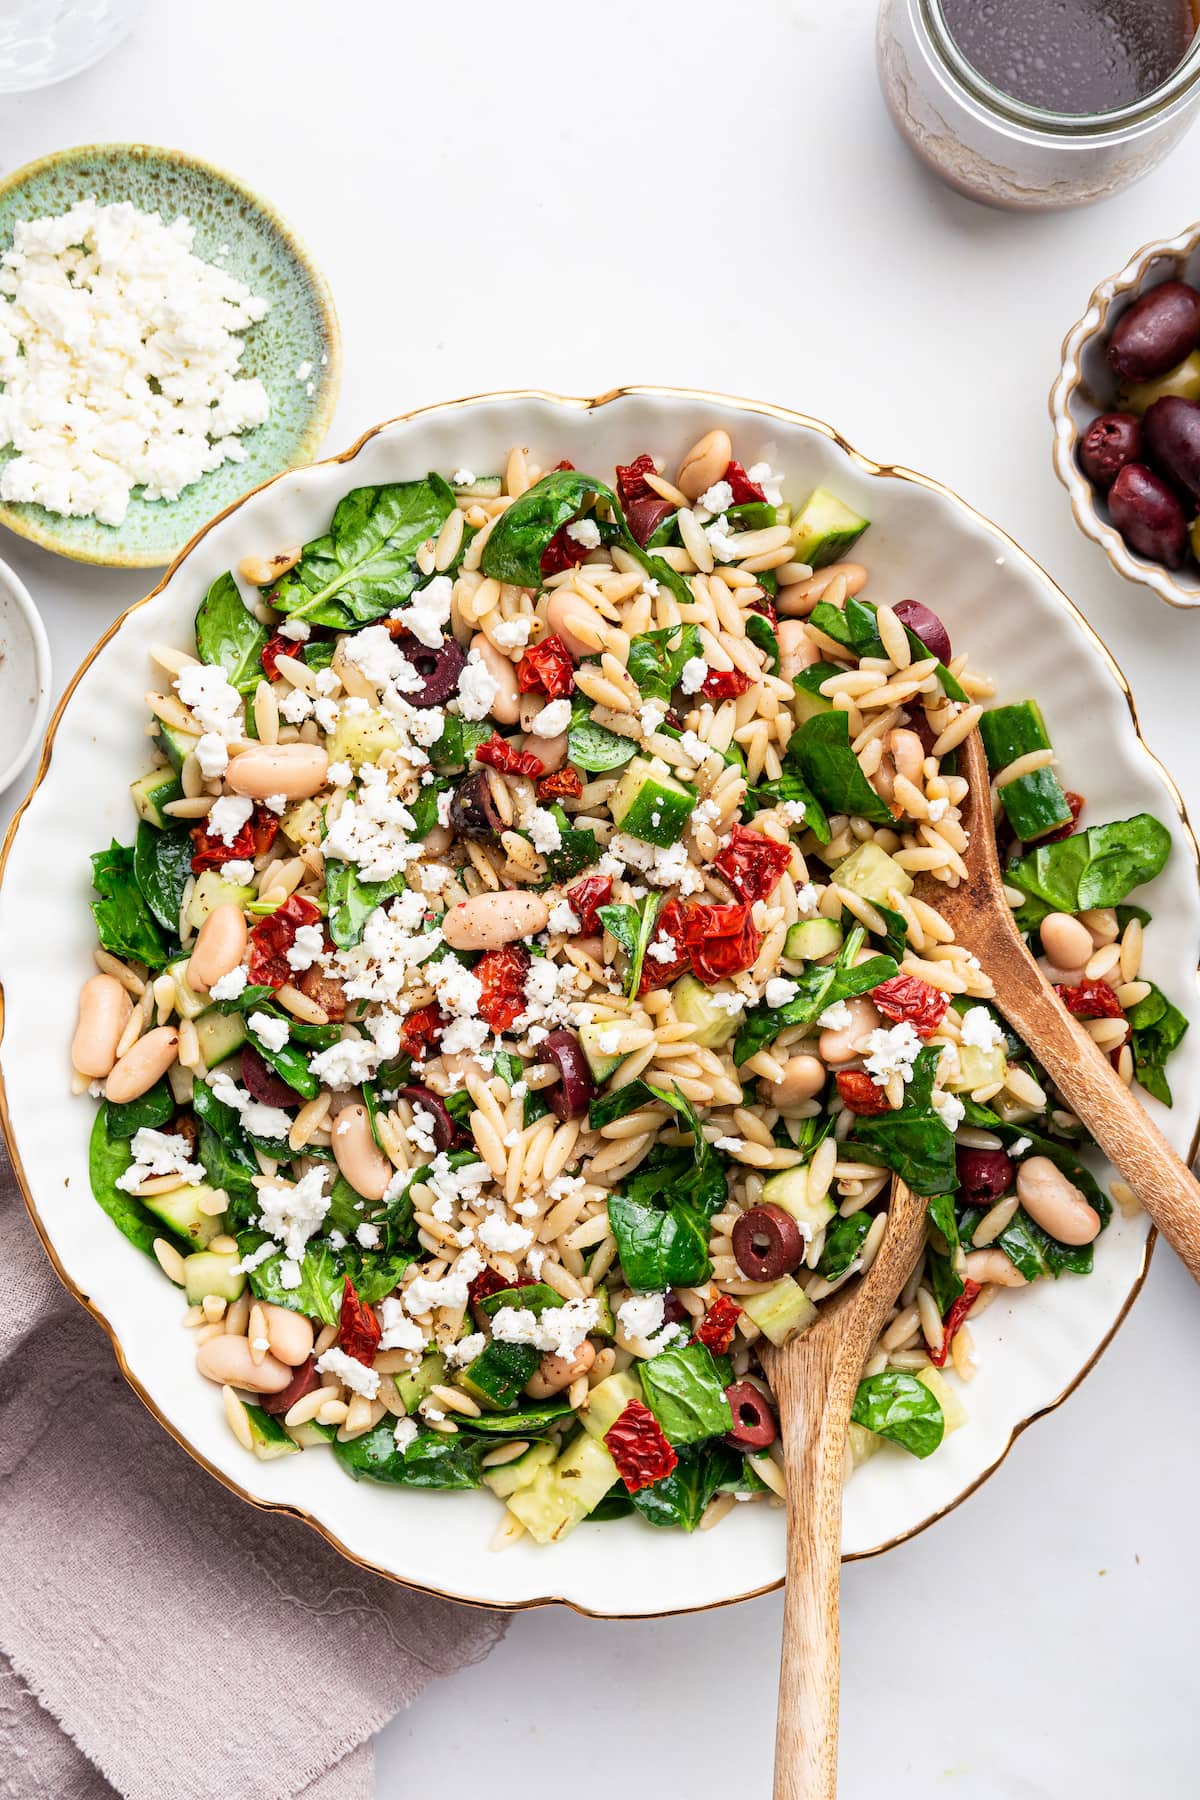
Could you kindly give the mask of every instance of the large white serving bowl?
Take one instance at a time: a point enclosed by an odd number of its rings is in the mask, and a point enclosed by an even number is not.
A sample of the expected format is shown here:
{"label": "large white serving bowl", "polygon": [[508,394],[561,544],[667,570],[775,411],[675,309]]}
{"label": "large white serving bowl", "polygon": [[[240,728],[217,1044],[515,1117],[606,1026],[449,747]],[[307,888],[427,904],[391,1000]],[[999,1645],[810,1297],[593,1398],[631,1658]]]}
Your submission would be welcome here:
{"label": "large white serving bowl", "polygon": [[[565,459],[602,477],[647,449],[671,465],[707,429],[726,426],[742,464],[769,459],[795,500],[825,482],[874,522],[857,552],[871,567],[870,595],[882,603],[916,595],[943,615],[955,644],[996,677],[1001,699],[1041,698],[1067,783],[1086,791],[1092,821],[1154,811],[1173,833],[1174,857],[1143,899],[1155,911],[1146,969],[1189,1014],[1196,1014],[1200,905],[1196,847],[1176,789],[1140,739],[1131,699],[1117,665],[1066,596],[1011,540],[941,485],[903,469],[880,467],[853,451],[828,426],[778,408],[694,392],[632,388],[591,400],[508,392],[431,407],[371,430],[343,457],[279,476],[215,519],[186,549],[157,589],[114,624],[77,674],[54,720],[33,790],[8,834],[0,895],[0,974],[3,978],[3,1118],[31,1214],[62,1279],[108,1330],[121,1368],[153,1414],[208,1471],[245,1499],[303,1517],[352,1560],[410,1585],[501,1608],[561,1601],[598,1616],[652,1615],[720,1605],[778,1585],[784,1569],[784,1515],[763,1505],[739,1507],[717,1530],[689,1537],[633,1519],[580,1527],[563,1545],[543,1550],[526,1540],[500,1555],[487,1548],[500,1514],[491,1495],[430,1493],[351,1483],[328,1455],[313,1453],[260,1464],[238,1447],[224,1420],[219,1392],[197,1375],[178,1291],[118,1233],[90,1197],[86,1158],[93,1103],[69,1097],[67,1052],[79,985],[93,965],[88,853],[133,831],[128,782],[144,767],[148,647],[154,640],[190,645],[193,614],[210,581],[240,560],[317,536],[349,488],[467,466],[480,473],[502,468],[510,445],[525,444],[542,467]],[[865,1557],[892,1546],[953,1508],[993,1470],[1026,1425],[1066,1396],[1094,1364],[1140,1289],[1151,1244],[1146,1219],[1118,1214],[1097,1245],[1096,1272],[1002,1297],[974,1326],[980,1373],[967,1392],[970,1420],[924,1463],[887,1448],[854,1477],[845,1493],[844,1554]],[[1189,1154],[1200,1104],[1200,1030],[1192,1032],[1172,1062],[1175,1109],[1154,1111],[1179,1153]],[[1096,1443],[1097,1468],[1112,1447]]]}

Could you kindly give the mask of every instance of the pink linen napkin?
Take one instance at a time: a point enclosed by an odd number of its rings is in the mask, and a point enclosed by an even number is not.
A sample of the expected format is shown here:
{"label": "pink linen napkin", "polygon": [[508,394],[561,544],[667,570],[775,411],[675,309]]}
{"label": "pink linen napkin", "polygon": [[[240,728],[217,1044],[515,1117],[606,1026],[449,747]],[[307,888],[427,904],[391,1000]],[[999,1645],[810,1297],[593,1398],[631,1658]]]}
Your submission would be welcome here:
{"label": "pink linen napkin", "polygon": [[483,1658],[505,1632],[506,1616],[454,1605],[401,1589],[346,1562],[309,1528],[289,1518],[256,1511],[223,1490],[155,1423],[120,1375],[104,1333],[58,1282],[28,1219],[0,1141],[0,1775],[2,1800],[209,1800],[217,1794],[235,1800],[365,1800],[374,1791],[371,1735],[436,1677]]}

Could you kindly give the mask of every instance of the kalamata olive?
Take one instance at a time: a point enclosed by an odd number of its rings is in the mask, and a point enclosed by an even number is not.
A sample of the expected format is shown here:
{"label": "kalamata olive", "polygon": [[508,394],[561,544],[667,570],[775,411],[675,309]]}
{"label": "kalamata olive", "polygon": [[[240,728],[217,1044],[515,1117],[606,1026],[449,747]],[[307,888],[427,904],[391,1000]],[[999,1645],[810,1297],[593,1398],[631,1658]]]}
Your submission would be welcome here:
{"label": "kalamata olive", "polygon": [[1194,498],[1200,498],[1200,404],[1177,396],[1169,396],[1156,401],[1147,411],[1144,421],[1145,442],[1148,456],[1159,472]]}
{"label": "kalamata olive", "polygon": [[322,1377],[316,1370],[315,1357],[311,1356],[297,1368],[291,1382],[279,1392],[261,1396],[258,1401],[266,1412],[276,1416],[283,1416],[302,1398],[322,1385]]}
{"label": "kalamata olive", "polygon": [[1170,568],[1179,568],[1184,560],[1187,542],[1187,519],[1182,503],[1172,489],[1157,475],[1143,464],[1133,463],[1126,466],[1119,474],[1110,491],[1108,502],[1112,521],[1131,549]]}
{"label": "kalamata olive", "polygon": [[1129,413],[1105,413],[1096,418],[1085,433],[1080,445],[1079,458],[1083,471],[1096,486],[1106,492],[1122,468],[1143,458],[1142,425],[1136,415]]}
{"label": "kalamata olive", "polygon": [[778,1431],[776,1417],[764,1397],[752,1383],[744,1381],[731,1384],[725,1391],[733,1415],[733,1427],[725,1440],[739,1449],[765,1450],[777,1439]]}
{"label": "kalamata olive", "polygon": [[662,522],[676,510],[671,503],[657,496],[648,496],[632,501],[625,509],[626,521],[631,534],[639,544],[644,546],[650,537]]}
{"label": "kalamata olive", "polygon": [[950,639],[944,624],[938,615],[922,603],[912,599],[904,599],[897,603],[892,609],[904,625],[917,637],[930,653],[940,661],[946,663],[950,660],[952,652]]}
{"label": "kalamata olive", "polygon": [[340,1021],[345,1017],[347,1003],[344,985],[341,979],[327,974],[315,963],[296,977],[296,986],[326,1012],[330,1021]]}
{"label": "kalamata olive", "polygon": [[423,686],[419,691],[405,692],[404,697],[416,708],[423,709],[446,703],[455,693],[459,676],[466,662],[465,652],[452,637],[447,637],[438,648],[430,648],[413,640],[405,640],[403,647],[405,656],[422,678]]}
{"label": "kalamata olive", "polygon": [[794,1270],[803,1259],[805,1239],[795,1218],[781,1208],[769,1204],[752,1207],[739,1218],[732,1232],[733,1249],[738,1266],[747,1279],[757,1282],[775,1281]]}
{"label": "kalamata olive", "polygon": [[286,1083],[265,1061],[256,1049],[247,1043],[241,1051],[241,1080],[255,1101],[271,1107],[298,1107],[302,1097]]}
{"label": "kalamata olive", "polygon": [[1134,382],[1152,380],[1178,365],[1200,341],[1200,292],[1186,283],[1170,280],[1142,295],[1121,317],[1108,340],[1108,362],[1118,376]]}
{"label": "kalamata olive", "polygon": [[409,1100],[414,1107],[418,1106],[431,1115],[434,1121],[431,1131],[437,1151],[447,1151],[465,1136],[448,1111],[442,1099],[425,1086],[414,1084],[398,1089],[399,1096]]}
{"label": "kalamata olive", "polygon": [[1014,1164],[1004,1150],[989,1150],[962,1146],[956,1148],[956,1165],[963,1197],[972,1204],[987,1205],[1012,1189],[1014,1177]]}
{"label": "kalamata olive", "polygon": [[475,841],[494,841],[504,826],[493,801],[486,770],[480,769],[462,779],[453,793],[449,811],[449,825],[457,834]]}
{"label": "kalamata olive", "polygon": [[540,1046],[540,1053],[558,1068],[562,1080],[544,1090],[544,1096],[553,1113],[563,1121],[583,1113],[589,1105],[595,1090],[595,1082],[579,1039],[571,1030],[560,1028],[549,1033]]}
{"label": "kalamata olive", "polygon": [[680,1324],[690,1321],[690,1316],[674,1291],[669,1289],[664,1295],[663,1325]]}

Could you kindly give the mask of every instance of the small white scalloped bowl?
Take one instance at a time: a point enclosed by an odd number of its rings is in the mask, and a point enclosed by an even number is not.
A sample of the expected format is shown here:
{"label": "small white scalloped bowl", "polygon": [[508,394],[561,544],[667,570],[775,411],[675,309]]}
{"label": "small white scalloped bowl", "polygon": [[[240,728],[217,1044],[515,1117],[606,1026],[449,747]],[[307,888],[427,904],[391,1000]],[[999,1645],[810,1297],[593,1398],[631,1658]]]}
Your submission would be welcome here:
{"label": "small white scalloped bowl", "polygon": [[1109,335],[1123,313],[1142,294],[1168,280],[1183,279],[1200,288],[1200,225],[1197,221],[1172,238],[1152,242],[1139,249],[1122,270],[1101,282],[1092,294],[1087,311],[1064,338],[1061,369],[1050,394],[1050,410],[1054,426],[1054,467],[1068,492],[1075,521],[1084,534],[1103,549],[1114,569],[1126,579],[1150,589],[1170,605],[1182,609],[1200,608],[1200,565],[1191,562],[1174,572],[1130,550],[1109,518],[1107,506],[1079,465],[1078,446],[1089,425],[1101,413],[1117,409],[1117,383],[1104,352]]}
{"label": "small white scalloped bowl", "polygon": [[47,633],[27,588],[7,564],[0,561],[0,720],[0,793],[8,787],[24,767],[44,731],[50,703],[51,658]]}

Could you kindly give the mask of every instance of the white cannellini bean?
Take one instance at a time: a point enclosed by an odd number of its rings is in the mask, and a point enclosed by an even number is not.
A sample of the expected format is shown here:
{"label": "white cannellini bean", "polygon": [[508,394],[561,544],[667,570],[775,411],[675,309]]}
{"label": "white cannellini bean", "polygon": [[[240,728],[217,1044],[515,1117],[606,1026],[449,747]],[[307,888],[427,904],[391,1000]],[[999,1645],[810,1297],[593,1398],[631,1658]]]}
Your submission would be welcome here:
{"label": "white cannellini bean", "polygon": [[1048,1157],[1034,1156],[1024,1160],[1017,1169],[1016,1188],[1021,1204],[1038,1225],[1060,1242],[1074,1246],[1093,1242],[1101,1229],[1100,1217],[1080,1189],[1075,1186]]}
{"label": "white cannellini bean", "polygon": [[982,1286],[990,1284],[999,1286],[1016,1287],[1026,1285],[1026,1278],[1015,1266],[1001,1249],[984,1248],[967,1253],[965,1260],[965,1274],[968,1279]]}
{"label": "white cannellini bean", "polygon": [[353,1103],[340,1109],[332,1126],[331,1143],[337,1167],[356,1192],[370,1200],[381,1200],[394,1174],[393,1166],[376,1145],[366,1107],[360,1103]]}
{"label": "white cannellini bean", "polygon": [[804,620],[799,618],[782,619],[777,632],[780,653],[779,678],[789,682],[804,670],[821,660],[821,654],[808,631]]}
{"label": "white cannellini bean", "polygon": [[283,1363],[295,1368],[302,1365],[313,1351],[314,1332],[311,1321],[303,1315],[284,1307],[265,1302],[259,1302],[266,1321],[266,1334],[271,1355]]}
{"label": "white cannellini bean", "polygon": [[257,800],[264,800],[269,796],[282,794],[289,800],[309,798],[325,786],[329,758],[324,748],[302,742],[268,746],[260,745],[243,752],[231,761],[226,777],[227,786],[235,793]]}
{"label": "white cannellini bean", "polygon": [[220,1333],[204,1342],[197,1352],[197,1368],[202,1375],[213,1382],[258,1393],[280,1393],[293,1379],[293,1370],[268,1353],[257,1364],[253,1359],[249,1338]]}
{"label": "white cannellini bean", "polygon": [[732,444],[728,433],[720,428],[708,432],[687,452],[679,467],[676,484],[689,500],[696,501],[722,477],[732,457]]}
{"label": "white cannellini bean", "polygon": [[827,1069],[820,1059],[809,1054],[799,1054],[788,1058],[783,1065],[783,1078],[776,1083],[764,1080],[760,1084],[760,1092],[765,1104],[773,1105],[783,1110],[799,1105],[811,1099],[823,1089],[827,1075]]}
{"label": "white cannellini bean", "polygon": [[240,906],[231,901],[214,908],[201,925],[187,967],[187,984],[197,993],[206,994],[214,984],[240,964],[248,942],[248,929],[245,916]]}
{"label": "white cannellini bean", "polygon": [[163,1026],[146,1033],[117,1061],[108,1076],[105,1088],[105,1099],[117,1104],[124,1104],[147,1092],[175,1061],[179,1045],[179,1032],[174,1026]]}
{"label": "white cannellini bean", "polygon": [[520,694],[515,665],[504,652],[491,643],[484,633],[478,632],[472,637],[470,649],[479,653],[480,658],[497,685],[497,692],[490,708],[491,716],[501,724],[516,724],[520,714]]}
{"label": "white cannellini bean", "polygon": [[114,976],[102,973],[92,976],[84,983],[79,996],[77,1028],[72,1041],[71,1056],[73,1067],[82,1075],[94,1079],[108,1077],[115,1063],[117,1047],[132,1012],[132,1002],[126,990]]}
{"label": "white cannellini bean", "polygon": [[452,907],[443,920],[444,941],[453,948],[467,950],[487,950],[528,938],[545,929],[549,918],[549,903],[540,895],[517,889],[475,896]]}
{"label": "white cannellini bean", "polygon": [[1043,950],[1049,963],[1062,970],[1073,970],[1086,964],[1093,954],[1092,936],[1082,922],[1068,913],[1052,912],[1041,921],[1040,932]]}
{"label": "white cannellini bean", "polygon": [[819,1040],[820,1057],[825,1064],[836,1067],[851,1061],[858,1052],[856,1046],[866,1034],[883,1023],[881,1016],[868,997],[861,995],[850,998],[846,1003],[851,1016],[849,1025],[842,1027],[826,1027],[821,1032]]}

